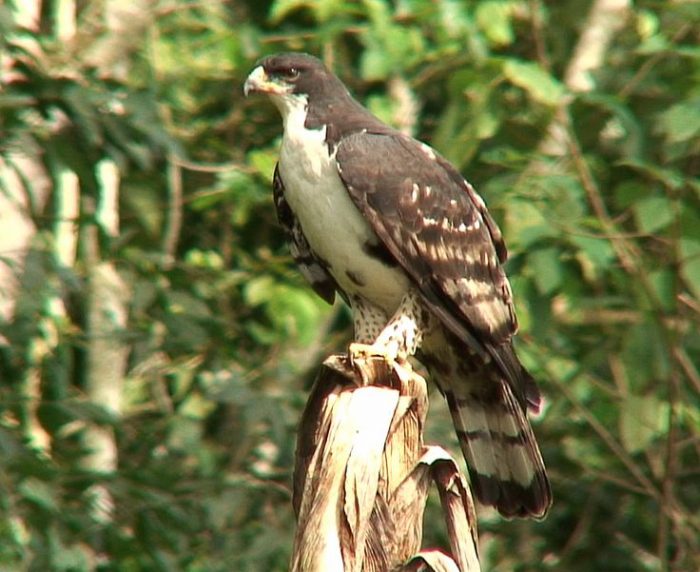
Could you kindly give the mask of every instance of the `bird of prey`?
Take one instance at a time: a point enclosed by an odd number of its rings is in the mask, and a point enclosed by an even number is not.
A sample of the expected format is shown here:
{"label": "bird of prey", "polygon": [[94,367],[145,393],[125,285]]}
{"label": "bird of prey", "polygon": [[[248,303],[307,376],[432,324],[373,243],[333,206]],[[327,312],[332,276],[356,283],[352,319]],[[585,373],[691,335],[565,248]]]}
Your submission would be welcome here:
{"label": "bird of prey", "polygon": [[349,352],[369,347],[392,360],[402,361],[415,354],[446,398],[475,493],[480,502],[494,507],[504,516],[544,517],[551,503],[551,490],[539,449],[526,413],[540,409],[540,395],[533,379],[518,360],[512,344],[517,327],[510,285],[502,267],[508,255],[501,232],[480,196],[458,171],[432,148],[388,126],[355,101],[342,82],[315,57],[300,53],[284,53],[263,58],[246,78],[244,93],[266,93],[282,115],[284,131],[273,183],[274,199],[279,221],[288,236],[291,252],[302,273],[319,295],[331,304],[337,291],[349,304],[353,315],[354,341]]}

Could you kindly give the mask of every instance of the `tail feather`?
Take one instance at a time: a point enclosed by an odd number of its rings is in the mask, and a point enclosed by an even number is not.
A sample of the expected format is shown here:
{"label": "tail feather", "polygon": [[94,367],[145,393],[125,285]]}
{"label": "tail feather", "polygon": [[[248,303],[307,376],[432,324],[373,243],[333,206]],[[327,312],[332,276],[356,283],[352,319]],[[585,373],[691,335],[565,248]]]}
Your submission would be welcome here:
{"label": "tail feather", "polygon": [[444,379],[439,381],[447,400],[460,445],[466,460],[474,493],[483,504],[494,506],[502,514],[507,517],[520,516],[543,517],[551,504],[551,492],[541,454],[525,412],[508,385],[502,382],[498,384],[498,398],[491,392],[490,399],[484,401],[483,396],[469,393],[469,386],[463,383],[456,384]]}
{"label": "tail feather", "polygon": [[470,346],[445,329],[436,327],[424,340],[418,358],[428,369],[431,377],[446,398],[460,445],[468,467],[473,493],[482,504],[493,506],[505,517],[544,517],[552,502],[551,490],[540,451],[527,416],[528,411],[539,411],[541,401],[536,382],[521,365],[509,342],[492,349],[499,359],[484,359],[483,354],[472,350]]}

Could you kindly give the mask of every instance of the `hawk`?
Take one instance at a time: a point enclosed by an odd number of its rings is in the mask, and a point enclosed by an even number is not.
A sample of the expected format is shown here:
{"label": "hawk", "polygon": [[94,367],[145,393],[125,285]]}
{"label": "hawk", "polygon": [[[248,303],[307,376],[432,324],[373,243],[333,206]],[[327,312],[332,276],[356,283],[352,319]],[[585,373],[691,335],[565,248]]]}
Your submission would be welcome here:
{"label": "hawk", "polygon": [[355,336],[349,352],[368,346],[391,359],[402,361],[415,354],[446,398],[475,493],[481,503],[495,507],[503,516],[544,517],[551,503],[551,491],[540,451],[526,413],[539,410],[540,394],[533,379],[518,360],[512,343],[518,327],[510,287],[502,266],[508,256],[501,232],[480,196],[458,171],[432,148],[384,124],[351,96],[344,84],[315,57],[299,53],[284,53],[263,58],[246,78],[244,93],[266,93],[282,115],[284,132],[273,184],[274,200],[280,224],[287,233],[293,258],[316,292],[331,304],[337,291],[351,307]]}

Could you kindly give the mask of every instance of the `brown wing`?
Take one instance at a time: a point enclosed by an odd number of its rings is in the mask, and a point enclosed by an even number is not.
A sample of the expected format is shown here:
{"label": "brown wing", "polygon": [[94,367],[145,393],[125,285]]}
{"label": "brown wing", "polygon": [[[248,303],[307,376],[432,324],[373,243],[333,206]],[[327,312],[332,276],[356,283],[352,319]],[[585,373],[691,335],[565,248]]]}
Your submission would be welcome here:
{"label": "brown wing", "polygon": [[361,132],[346,137],[338,144],[336,157],[340,176],[354,201],[388,249],[412,278],[431,309],[449,329],[487,359],[491,357],[497,361],[518,394],[522,395],[522,368],[515,357],[509,343],[517,328],[510,286],[501,265],[507,255],[500,232],[481,199],[472,188],[450,164],[427,147],[412,139],[398,134],[377,134]]}

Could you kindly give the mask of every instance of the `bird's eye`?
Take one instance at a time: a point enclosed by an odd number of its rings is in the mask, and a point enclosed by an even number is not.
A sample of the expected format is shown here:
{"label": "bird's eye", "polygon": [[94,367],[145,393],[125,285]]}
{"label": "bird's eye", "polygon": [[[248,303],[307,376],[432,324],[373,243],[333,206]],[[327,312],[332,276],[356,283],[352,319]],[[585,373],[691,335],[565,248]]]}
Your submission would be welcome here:
{"label": "bird's eye", "polygon": [[292,67],[287,69],[285,73],[286,79],[293,80],[297,79],[299,76],[300,72],[298,68]]}

